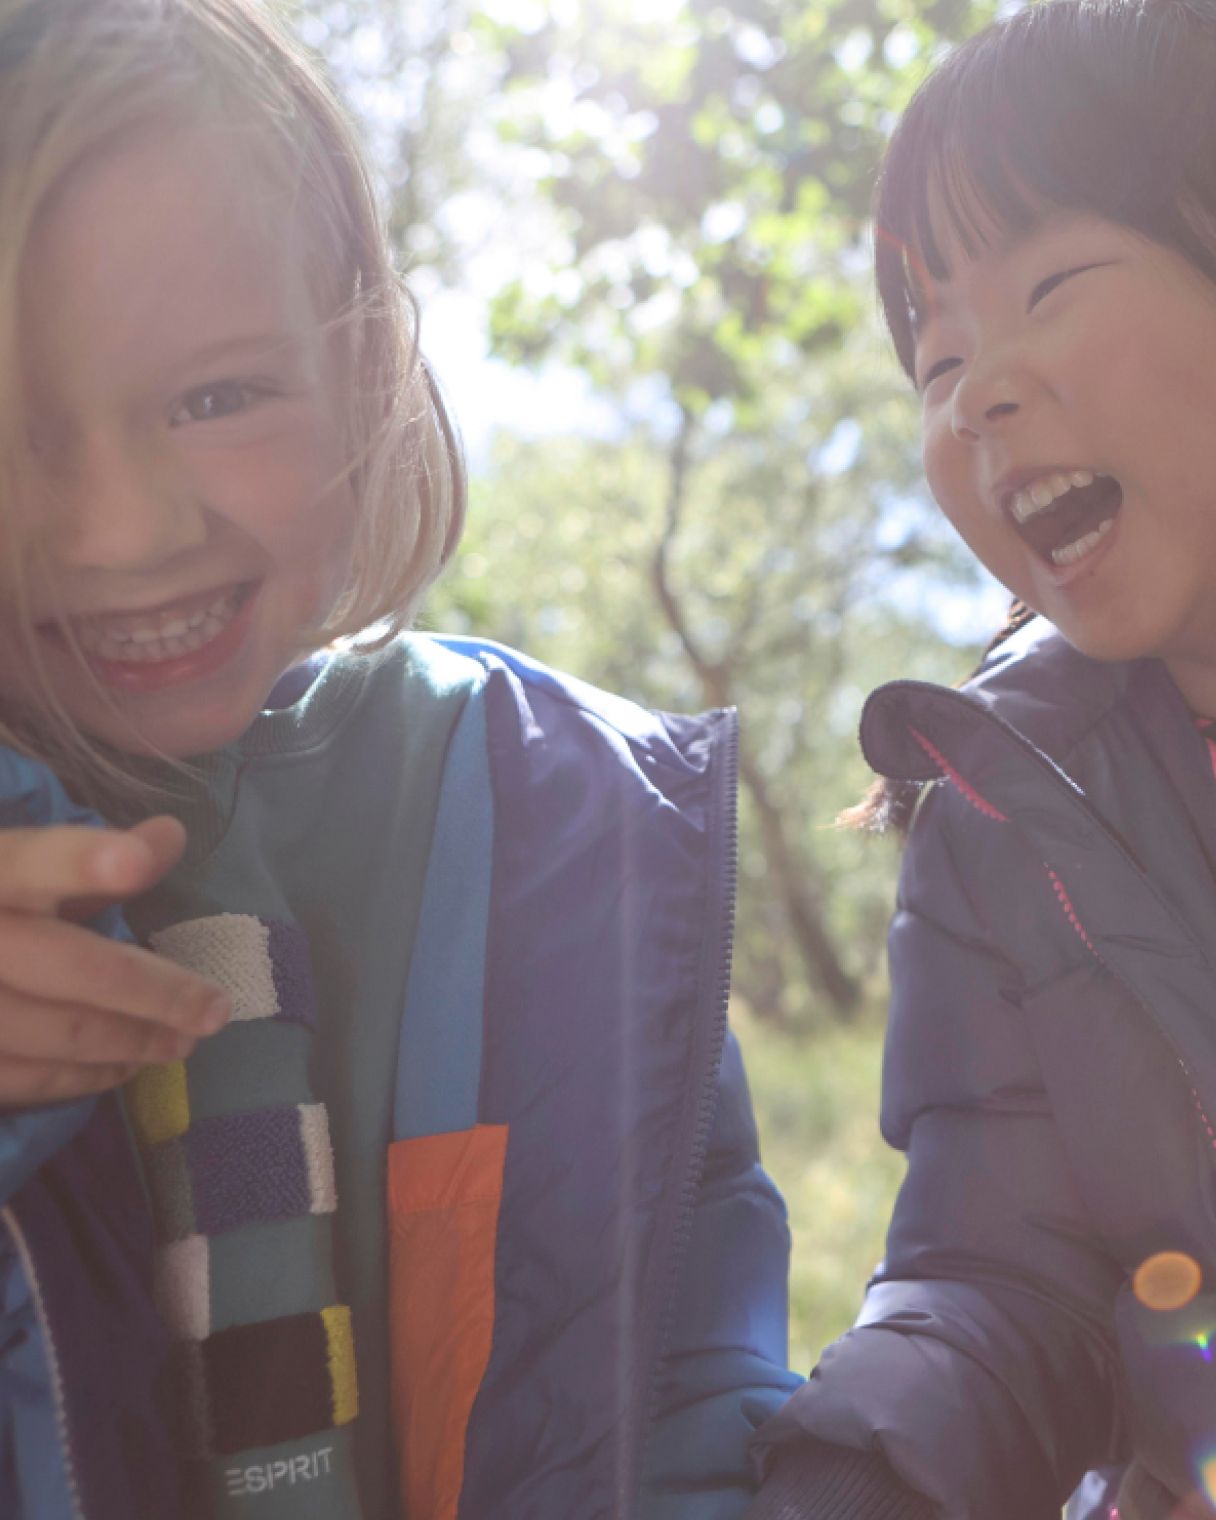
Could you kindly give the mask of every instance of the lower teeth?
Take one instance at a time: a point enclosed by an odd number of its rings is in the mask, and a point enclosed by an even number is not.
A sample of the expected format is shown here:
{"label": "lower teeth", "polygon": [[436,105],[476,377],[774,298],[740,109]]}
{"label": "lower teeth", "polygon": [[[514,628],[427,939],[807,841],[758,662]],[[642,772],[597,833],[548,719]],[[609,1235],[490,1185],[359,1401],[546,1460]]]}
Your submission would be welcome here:
{"label": "lower teeth", "polygon": [[1077,562],[1094,549],[1113,525],[1113,518],[1108,518],[1099,524],[1097,528],[1076,541],[1053,550],[1051,556],[1053,563],[1060,566]]}

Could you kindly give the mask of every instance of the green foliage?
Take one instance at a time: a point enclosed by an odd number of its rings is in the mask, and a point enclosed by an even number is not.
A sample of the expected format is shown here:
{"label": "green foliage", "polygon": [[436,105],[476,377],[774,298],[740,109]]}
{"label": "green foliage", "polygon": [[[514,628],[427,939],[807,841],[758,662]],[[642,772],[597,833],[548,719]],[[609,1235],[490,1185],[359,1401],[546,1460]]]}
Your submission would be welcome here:
{"label": "green foliage", "polygon": [[763,395],[775,367],[827,352],[859,322],[865,300],[847,256],[863,233],[876,164],[891,123],[943,40],[975,29],[994,14],[994,0],[950,0],[919,7],[902,0],[702,0],[645,10],[624,0],[572,0],[526,31],[481,16],[473,24],[483,45],[504,59],[500,132],[534,155],[538,187],[552,204],[563,237],[556,251],[566,277],[556,289],[548,267],[522,272],[497,294],[490,328],[497,352],[518,363],[556,354],[607,384],[627,385],[643,374],[658,376],[682,408],[698,414],[715,401]]}

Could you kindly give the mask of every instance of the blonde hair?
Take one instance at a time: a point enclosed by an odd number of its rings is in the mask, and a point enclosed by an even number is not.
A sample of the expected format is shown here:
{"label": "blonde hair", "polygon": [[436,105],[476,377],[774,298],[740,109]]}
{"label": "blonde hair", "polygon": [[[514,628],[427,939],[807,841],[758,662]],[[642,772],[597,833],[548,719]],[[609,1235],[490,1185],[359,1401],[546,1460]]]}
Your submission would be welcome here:
{"label": "blonde hair", "polygon": [[[360,147],[344,111],[307,55],[257,0],[0,0],[0,345],[0,531],[4,531],[5,592],[17,612],[40,703],[39,747],[63,754],[90,749],[38,674],[37,642],[25,611],[14,523],[26,439],[17,357],[18,284],[28,240],[40,209],[67,173],[111,141],[152,121],[217,122],[249,128],[276,168],[288,172],[304,225],[317,235],[308,253],[310,277],[323,283],[347,360],[343,423],[356,521],[350,575],[323,625],[305,635],[312,649],[345,637],[368,649],[380,647],[410,622],[422,593],[447,562],[461,533],[466,485],[457,437],[417,346],[417,310],[396,273]],[[0,727],[0,741],[34,747],[12,714]]]}

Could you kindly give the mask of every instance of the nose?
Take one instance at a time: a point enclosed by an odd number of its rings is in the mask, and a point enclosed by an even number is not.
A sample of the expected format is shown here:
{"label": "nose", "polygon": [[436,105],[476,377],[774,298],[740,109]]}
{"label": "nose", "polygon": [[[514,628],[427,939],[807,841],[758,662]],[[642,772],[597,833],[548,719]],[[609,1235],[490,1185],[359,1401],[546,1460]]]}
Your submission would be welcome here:
{"label": "nose", "polygon": [[55,558],[63,566],[77,570],[146,573],[204,542],[208,534],[205,510],[151,449],[144,449],[122,437],[96,436],[77,440],[63,450],[50,472],[51,511],[50,530]]}
{"label": "nose", "polygon": [[1029,398],[1030,387],[1026,375],[1007,351],[972,360],[954,390],[952,424],[955,435],[963,441],[975,442],[1006,426],[1024,410]]}

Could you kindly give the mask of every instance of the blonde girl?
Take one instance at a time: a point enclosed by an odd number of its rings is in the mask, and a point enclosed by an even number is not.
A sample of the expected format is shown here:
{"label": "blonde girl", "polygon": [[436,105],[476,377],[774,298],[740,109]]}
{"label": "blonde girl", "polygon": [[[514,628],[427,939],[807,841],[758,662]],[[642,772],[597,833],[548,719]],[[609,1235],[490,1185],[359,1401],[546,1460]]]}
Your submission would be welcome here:
{"label": "blonde girl", "polygon": [[181,1516],[308,1520],[530,1520],[739,1515],[750,1500],[745,1439],[783,1394],[785,1220],[759,1164],[742,1071],[724,1028],[733,881],[734,718],[659,718],[493,646],[408,635],[412,609],[457,542],[465,492],[451,425],[418,353],[416,320],[392,270],[358,145],[311,64],[252,0],[0,0],[0,1071],[0,1512],[17,1520],[161,1520]]}

